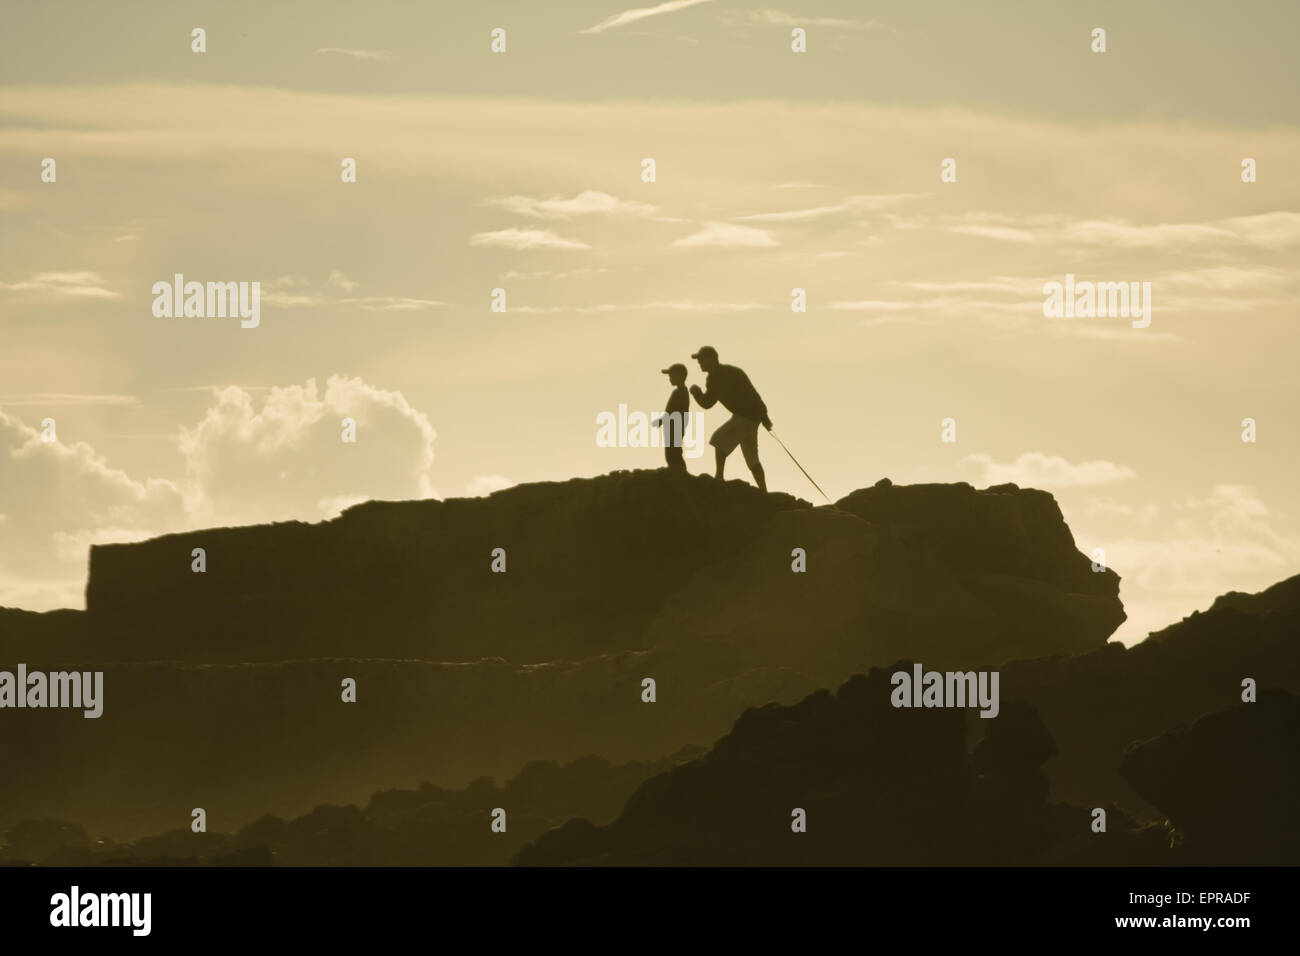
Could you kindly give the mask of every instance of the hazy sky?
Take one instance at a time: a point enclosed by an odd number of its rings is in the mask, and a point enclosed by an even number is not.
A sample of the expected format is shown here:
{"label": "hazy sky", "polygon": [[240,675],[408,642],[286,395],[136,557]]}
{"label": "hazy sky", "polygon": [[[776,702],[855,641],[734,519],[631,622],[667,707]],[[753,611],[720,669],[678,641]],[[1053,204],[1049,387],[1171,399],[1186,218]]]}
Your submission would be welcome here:
{"label": "hazy sky", "polygon": [[[1130,643],[1232,589],[1256,590],[1300,570],[1295,363],[1300,239],[1300,91],[1292,48],[1300,19],[1295,3],[928,3],[569,0],[553,3],[7,3],[0,19],[0,606],[81,607],[87,545],[210,524],[325,517],[357,499],[479,494],[507,484],[661,465],[661,450],[597,447],[598,413],[661,408],[669,389],[658,369],[681,360],[705,343],[751,373],[780,435],[833,498],[879,480],[1013,482],[1054,492],[1083,551],[1104,547],[1131,618],[1119,635]],[[188,280],[261,282],[261,326],[242,330],[238,319],[154,317],[152,285],[178,273]],[[1068,274],[1096,282],[1151,282],[1154,318],[1141,330],[1124,317],[1045,319],[1043,285]],[[759,440],[771,487],[814,499],[814,491],[767,435]],[[339,440],[344,415],[360,423],[356,445]],[[357,160],[357,183],[340,182],[343,157]],[[506,29],[506,53],[490,52],[492,28]],[[956,419],[957,442],[940,442],[941,420]],[[492,289],[506,289],[507,312],[490,312]],[[807,30],[807,53],[791,52],[793,28]],[[806,289],[808,312],[791,312],[793,288]],[[206,29],[206,53],[191,52],[192,28]],[[1242,183],[1244,157],[1257,160],[1258,182]],[[957,182],[940,181],[943,159],[956,159]],[[1106,29],[1106,53],[1091,52],[1093,28]],[[1257,421],[1258,442],[1240,440],[1245,417]],[[43,158],[57,161],[57,181],[41,182]],[[57,442],[39,438],[43,419],[55,419]],[[644,158],[656,160],[656,182],[641,181]]]}

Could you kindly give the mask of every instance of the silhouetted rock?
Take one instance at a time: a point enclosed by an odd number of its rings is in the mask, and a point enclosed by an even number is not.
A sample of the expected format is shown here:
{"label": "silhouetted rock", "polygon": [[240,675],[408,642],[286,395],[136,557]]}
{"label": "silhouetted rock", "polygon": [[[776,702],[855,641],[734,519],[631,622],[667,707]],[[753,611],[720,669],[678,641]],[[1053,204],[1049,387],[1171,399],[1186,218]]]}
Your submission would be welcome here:
{"label": "silhouetted rock", "polygon": [[[642,865],[865,865],[1018,864],[1073,861],[1062,849],[1079,834],[1089,834],[1087,813],[1079,809],[1049,806],[1041,764],[1055,752],[1051,737],[1029,705],[1007,701],[1001,717],[987,721],[988,734],[973,758],[966,753],[963,715],[955,709],[894,708],[890,702],[892,672],[911,669],[911,662],[851,678],[834,695],[822,689],[794,706],[769,705],[746,711],[706,755],[646,781],[629,799],[620,817],[606,828],[572,820],[522,849],[515,861],[524,865],[587,864]],[[1114,826],[1084,845],[1102,862],[1130,861],[1140,853],[1130,829]],[[806,816],[806,832],[798,832],[793,825],[800,811]]]}
{"label": "silhouetted rock", "polygon": [[[202,531],[92,549],[87,612],[58,624],[42,615],[0,616],[0,660],[105,670],[105,715],[93,721],[71,712],[9,711],[0,723],[0,745],[15,757],[0,777],[0,825],[42,813],[81,821],[94,832],[124,839],[176,826],[192,806],[205,806],[216,825],[233,828],[269,812],[290,819],[316,804],[356,804],[377,786],[408,783],[435,771],[437,786],[454,787],[477,776],[506,777],[536,758],[568,762],[592,753],[616,762],[643,761],[718,738],[746,706],[788,702],[905,655],[931,666],[975,666],[1022,651],[1074,653],[1101,646],[1123,615],[1114,574],[1091,575],[1049,494],[1006,486],[979,492],[966,485],[876,486],[825,509],[741,483],[672,476],[661,470],[513,487],[484,499],[364,503],[332,521]],[[357,704],[340,702],[340,681],[357,680]],[[206,548],[207,573],[191,571],[191,548]],[[792,549],[805,549],[809,571],[792,573]],[[489,570],[497,546],[507,550],[507,573]],[[641,702],[645,677],[657,680],[657,703]]]}
{"label": "silhouetted rock", "polygon": [[[335,520],[314,524],[295,522],[179,533],[135,544],[92,547],[86,611],[118,660],[178,659],[193,662],[248,662],[320,657],[365,657],[459,661],[499,656],[520,663],[570,659],[641,646],[644,625],[690,573],[748,544],[775,512],[807,504],[782,493],[765,495],[743,482],[722,483],[701,477],[683,481],[662,470],[514,486],[484,498],[365,503],[351,507]],[[206,573],[191,572],[191,549],[206,549]],[[506,550],[506,573],[489,571],[495,548]]]}
{"label": "silhouetted rock", "polygon": [[1193,723],[1132,746],[1125,755],[1120,772],[1143,797],[1165,813],[1185,838],[1185,852],[1190,863],[1292,865],[1300,860],[1300,698],[1275,688],[1260,688],[1255,703],[1240,703],[1231,709],[1204,716]]}
{"label": "silhouetted rock", "polygon": [[39,863],[44,862],[60,849],[87,848],[93,842],[81,825],[48,818],[22,821],[8,829],[0,842],[0,859],[22,860]]}
{"label": "silhouetted rock", "polygon": [[1200,716],[1239,705],[1242,679],[1248,677],[1294,692],[1300,691],[1300,579],[1299,575],[1255,595],[1225,595],[1209,611],[1196,613],[1127,649],[1117,643],[1075,657],[1055,657],[1005,663],[1000,666],[1002,695],[1026,699],[1036,708],[1057,741],[1061,755],[1051,766],[1053,798],[1095,807],[1117,802],[1149,818],[1158,814],[1118,773],[1126,747],[1132,742],[1152,738]]}
{"label": "silhouetted rock", "polygon": [[[205,865],[209,866],[504,865],[522,845],[565,821],[575,810],[603,822],[614,818],[632,790],[646,778],[700,754],[696,748],[649,763],[614,765],[594,755],[563,765],[537,760],[500,788],[491,778],[479,778],[460,789],[445,789],[425,783],[414,789],[375,792],[366,807],[323,805],[291,820],[266,814],[232,834],[218,831],[201,833],[177,829],[124,844],[90,840],[80,827],[52,821],[31,821],[13,829],[19,839],[0,853],[0,863],[26,862],[73,866]],[[506,832],[491,830],[491,813],[498,807],[506,811]]]}

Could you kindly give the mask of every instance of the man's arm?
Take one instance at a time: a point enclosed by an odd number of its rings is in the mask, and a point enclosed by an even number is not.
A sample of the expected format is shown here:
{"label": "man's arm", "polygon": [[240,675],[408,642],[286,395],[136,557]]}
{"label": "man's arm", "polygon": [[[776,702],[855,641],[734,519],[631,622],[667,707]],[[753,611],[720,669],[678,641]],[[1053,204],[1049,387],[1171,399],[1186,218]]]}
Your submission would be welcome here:
{"label": "man's arm", "polygon": [[744,387],[748,392],[753,404],[753,410],[758,413],[757,419],[767,430],[771,431],[772,425],[766,405],[746,374],[742,373]]}
{"label": "man's arm", "polygon": [[700,406],[706,409],[713,407],[717,403],[718,398],[708,392],[701,390],[698,385],[691,385],[691,393],[696,399]]}

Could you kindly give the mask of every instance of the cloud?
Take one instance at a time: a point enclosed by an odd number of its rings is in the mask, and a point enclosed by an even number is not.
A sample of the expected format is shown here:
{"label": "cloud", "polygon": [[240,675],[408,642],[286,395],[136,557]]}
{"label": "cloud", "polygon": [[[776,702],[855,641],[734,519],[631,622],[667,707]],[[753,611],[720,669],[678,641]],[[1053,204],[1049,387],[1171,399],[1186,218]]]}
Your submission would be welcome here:
{"label": "cloud", "polygon": [[947,231],[951,233],[1012,242],[1033,243],[1039,237],[1032,231],[1004,226],[996,226],[972,224],[947,227]]}
{"label": "cloud", "polygon": [[690,312],[704,312],[708,313],[760,311],[775,308],[772,304],[749,302],[720,302],[693,300],[672,300],[668,301],[654,301],[638,306],[630,306],[626,308]]}
{"label": "cloud", "polygon": [[0,290],[15,292],[37,292],[88,298],[113,299],[120,298],[119,294],[104,287],[104,279],[98,272],[83,271],[79,272],[42,272],[15,283],[0,283]]}
{"label": "cloud", "polygon": [[920,281],[893,280],[893,284],[922,291],[945,292],[1001,292],[1013,295],[1037,297],[1041,295],[1042,277],[1016,277],[999,275],[980,280]]}
{"label": "cloud", "polygon": [[113,394],[43,393],[11,393],[0,395],[0,408],[7,406],[11,407],[30,406],[105,406],[138,404],[139,400],[136,396]]}
{"label": "cloud", "polygon": [[1215,291],[1231,291],[1269,289],[1296,284],[1297,278],[1293,271],[1277,268],[1259,267],[1215,266],[1205,268],[1166,273],[1159,280],[1162,288],[1190,287]]}
{"label": "cloud", "polygon": [[1241,237],[1230,229],[1208,223],[1134,224],[1124,220],[1086,220],[1067,224],[1057,232],[1057,241],[1128,248],[1162,248],[1238,241]]}
{"label": "cloud", "polygon": [[340,270],[331,270],[326,283],[327,288],[334,290],[345,292],[350,292],[354,291],[359,287],[359,283],[348,279]]}
{"label": "cloud", "polygon": [[67,582],[75,580],[84,586],[86,558],[85,544],[91,541],[135,540],[179,527],[184,518],[183,495],[176,482],[160,479],[138,480],[111,466],[86,442],[43,441],[39,430],[0,410],[0,494],[7,519],[0,540],[0,576],[4,589],[19,587],[11,582],[22,581],[21,590],[67,594]]}
{"label": "cloud", "polygon": [[801,209],[753,214],[736,217],[737,221],[808,221],[841,214],[882,209],[903,202],[926,197],[930,194],[907,194],[871,195],[851,195],[838,203]]}
{"label": "cloud", "polygon": [[314,50],[315,55],[342,55],[350,58],[372,60],[388,60],[395,59],[396,55],[387,51],[346,48],[326,47]]}
{"label": "cloud", "polygon": [[630,9],[614,15],[592,26],[579,31],[582,34],[597,34],[651,17],[668,14],[705,3],[713,2],[711,0],[670,0],[652,7]]}
{"label": "cloud", "polygon": [[[331,376],[322,391],[315,383],[254,390],[238,386],[213,388],[213,403],[196,423],[172,435],[184,459],[184,477],[140,479],[113,467],[87,443],[44,442],[37,429],[0,410],[0,491],[4,533],[0,535],[0,606],[50,607],[81,606],[90,544],[133,541],[191,528],[290,520],[322,520],[355,503],[373,498],[408,499],[434,495],[430,477],[436,433],[425,414],[411,407],[400,392],[381,390],[357,378]],[[342,418],[356,421],[356,443],[342,442]]]}
{"label": "cloud", "polygon": [[306,293],[284,293],[273,291],[261,293],[261,303],[279,308],[296,308],[327,305],[330,300],[325,295]]}
{"label": "cloud", "polygon": [[346,298],[338,300],[339,304],[356,306],[364,311],[399,312],[412,311],[441,307],[447,304],[436,300],[389,296]]}
{"label": "cloud", "polygon": [[308,286],[310,283],[308,279],[302,276],[294,275],[285,275],[276,278],[266,285],[277,288],[300,288]]}
{"label": "cloud", "polygon": [[331,270],[322,291],[311,291],[309,281],[303,277],[290,275],[280,277],[269,283],[270,290],[262,293],[262,302],[283,309],[334,306],[356,307],[364,311],[390,312],[413,311],[441,307],[447,304],[438,300],[399,296],[350,296],[338,294],[356,291],[361,283],[350,279],[338,270]]}
{"label": "cloud", "polygon": [[771,247],[779,245],[767,230],[719,222],[707,222],[704,229],[689,236],[676,240],[673,245],[680,248],[716,247],[720,248],[761,247]]}
{"label": "cloud", "polygon": [[770,303],[744,302],[725,302],[698,300],[662,300],[639,303],[603,303],[592,305],[511,306],[509,311],[513,314],[542,314],[575,313],[582,314],[651,311],[661,311],[703,313],[727,313],[771,310],[777,307]]}
{"label": "cloud", "polygon": [[1013,216],[980,212],[966,213],[958,221],[895,217],[891,220],[898,229],[938,228],[949,233],[1023,244],[1059,243],[1140,250],[1186,249],[1216,245],[1247,245],[1269,249],[1280,249],[1300,243],[1300,212],[1275,211],[1256,215],[1203,222],[1162,223],[1136,223],[1123,219],[1070,219],[1058,216]]}
{"label": "cloud", "polygon": [[1060,456],[1050,456],[1035,452],[1022,453],[1013,463],[1004,464],[995,462],[987,454],[969,454],[962,459],[962,467],[977,476],[971,483],[990,485],[1013,483],[1023,487],[1052,488],[1106,484],[1134,478],[1136,474],[1131,469],[1103,460],[1072,463]]}
{"label": "cloud", "polygon": [[567,219],[575,216],[590,215],[636,216],[651,215],[655,210],[655,206],[642,202],[621,200],[610,194],[593,190],[586,190],[571,198],[553,196],[544,199],[518,195],[497,198],[489,201],[517,214],[546,219]]}
{"label": "cloud", "polygon": [[1119,342],[1145,344],[1184,342],[1183,337],[1175,333],[1120,327],[1095,326],[1074,321],[1050,320],[1041,326],[1052,336],[1060,338],[1075,338]]}
{"label": "cloud", "polygon": [[614,270],[601,267],[580,267],[572,270],[541,270],[529,271],[509,270],[501,275],[502,280],[564,279],[582,275],[606,274]]}
{"label": "cloud", "polygon": [[[400,392],[380,390],[358,378],[330,376],[322,393],[314,378],[299,386],[273,387],[258,399],[237,385],[222,388],[198,425],[182,429],[177,442],[185,459],[187,508],[195,520],[246,523],[290,518],[317,519],[322,517],[321,502],[336,502],[343,496],[394,498],[426,497],[433,494],[430,478],[435,432],[426,416],[410,406]],[[356,443],[342,442],[342,420],[346,417],[356,422]]]}
{"label": "cloud", "polygon": [[1066,515],[1083,551],[1104,548],[1107,564],[1122,576],[1121,593],[1131,617],[1116,635],[1130,644],[1194,611],[1207,608],[1217,596],[1229,590],[1255,592],[1295,572],[1300,563],[1300,537],[1277,531],[1277,517],[1253,485],[1219,483],[1202,495],[1188,495],[1167,503],[1124,504],[1105,497],[1091,499]]}
{"label": "cloud", "polygon": [[867,30],[879,27],[879,22],[875,20],[857,20],[827,17],[799,17],[781,10],[766,9],[757,11],[750,11],[749,18],[754,22],[765,25],[797,27],[828,27],[855,30]]}
{"label": "cloud", "polygon": [[1236,217],[1225,220],[1223,225],[1244,241],[1262,246],[1274,248],[1290,245],[1300,242],[1300,213],[1285,211],[1274,212],[1244,217]]}
{"label": "cloud", "polygon": [[511,228],[502,230],[477,233],[471,239],[470,244],[476,246],[502,247],[522,251],[540,249],[584,250],[591,247],[577,240],[562,237],[548,230]]}
{"label": "cloud", "polygon": [[472,479],[467,485],[467,493],[473,497],[489,495],[497,491],[514,486],[515,482],[500,475],[480,475]]}

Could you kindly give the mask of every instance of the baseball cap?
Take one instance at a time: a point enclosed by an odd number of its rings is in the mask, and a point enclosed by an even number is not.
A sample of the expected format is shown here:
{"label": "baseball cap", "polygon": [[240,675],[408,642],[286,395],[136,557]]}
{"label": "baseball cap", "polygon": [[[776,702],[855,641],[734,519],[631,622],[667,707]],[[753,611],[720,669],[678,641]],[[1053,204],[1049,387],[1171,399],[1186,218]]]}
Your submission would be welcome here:
{"label": "baseball cap", "polygon": [[702,346],[696,353],[692,353],[691,358],[698,359],[704,355],[710,355],[714,358],[718,357],[717,350],[711,346]]}
{"label": "baseball cap", "polygon": [[675,363],[660,371],[664,374],[668,374],[679,373],[685,375],[688,371],[685,365],[681,363]]}

